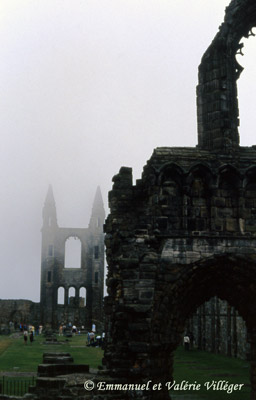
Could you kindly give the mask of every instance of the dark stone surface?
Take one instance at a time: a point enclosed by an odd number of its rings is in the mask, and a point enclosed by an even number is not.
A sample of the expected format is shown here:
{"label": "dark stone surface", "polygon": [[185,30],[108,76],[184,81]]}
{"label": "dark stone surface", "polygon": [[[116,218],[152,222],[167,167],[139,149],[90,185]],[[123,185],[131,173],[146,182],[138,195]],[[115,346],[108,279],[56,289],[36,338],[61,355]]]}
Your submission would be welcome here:
{"label": "dark stone surface", "polygon": [[[133,186],[131,168],[122,167],[113,180],[113,187],[109,195],[110,214],[105,225],[108,272],[107,282],[108,290],[105,311],[107,315],[106,328],[107,334],[104,361],[112,377],[125,378],[129,382],[141,382],[149,378],[157,382],[171,381],[173,371],[173,353],[180,341],[188,319],[200,306],[214,296],[224,299],[242,316],[247,328],[252,360],[256,358],[256,325],[255,318],[256,302],[255,298],[256,284],[256,147],[239,147],[237,90],[236,82],[242,69],[237,62],[235,56],[240,47],[240,39],[248,34],[256,22],[256,4],[254,0],[233,0],[227,8],[224,23],[203,57],[199,69],[199,83],[197,89],[198,117],[198,146],[194,148],[156,148],[143,170],[142,177]],[[136,393],[144,399],[169,398],[167,392]],[[252,399],[256,398],[256,375],[254,362],[252,362],[251,382],[252,386]],[[129,399],[135,394],[127,393]]]}

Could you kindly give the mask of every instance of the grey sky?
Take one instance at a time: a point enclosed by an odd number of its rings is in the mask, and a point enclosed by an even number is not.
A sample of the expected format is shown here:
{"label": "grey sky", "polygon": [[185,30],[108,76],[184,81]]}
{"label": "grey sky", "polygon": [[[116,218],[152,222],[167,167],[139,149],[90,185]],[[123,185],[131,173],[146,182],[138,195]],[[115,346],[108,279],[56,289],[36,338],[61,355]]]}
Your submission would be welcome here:
{"label": "grey sky", "polygon": [[[133,167],[134,180],[140,177],[143,166],[150,157],[154,148],[161,146],[193,146],[197,143],[195,93],[197,81],[197,69],[203,54],[215,35],[223,19],[228,0],[0,0],[0,127],[1,137],[0,160],[1,203],[0,246],[0,298],[26,298],[39,301],[41,228],[42,222],[42,209],[49,183],[53,186],[59,226],[87,227],[96,188],[100,184],[107,212],[107,193],[111,188],[111,180],[122,165]],[[239,93],[241,124],[241,145],[250,145],[256,142],[253,128],[255,67],[256,39],[245,41],[245,56],[238,61],[246,68],[239,81]]]}

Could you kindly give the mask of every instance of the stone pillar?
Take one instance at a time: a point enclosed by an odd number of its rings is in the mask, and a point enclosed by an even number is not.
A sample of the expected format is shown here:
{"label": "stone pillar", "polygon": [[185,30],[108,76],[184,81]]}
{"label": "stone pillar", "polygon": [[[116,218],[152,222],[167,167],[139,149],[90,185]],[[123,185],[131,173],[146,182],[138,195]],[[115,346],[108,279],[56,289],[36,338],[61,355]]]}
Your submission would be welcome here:
{"label": "stone pillar", "polygon": [[201,316],[201,307],[199,307],[197,316],[198,318],[198,328],[197,332],[198,330],[197,345],[199,350],[203,349],[202,348],[202,333]]}
{"label": "stone pillar", "polygon": [[231,308],[233,309],[233,335],[232,339],[233,345],[233,356],[236,357],[237,357],[237,326],[237,314],[235,308]]}
{"label": "stone pillar", "polygon": [[75,288],[75,306],[78,307],[79,305],[79,289],[77,288]]}
{"label": "stone pillar", "polygon": [[220,352],[220,340],[221,342],[220,333],[220,313],[219,300],[216,296],[216,341],[215,352],[218,353]]}
{"label": "stone pillar", "polygon": [[64,303],[66,307],[68,304],[68,292],[69,290],[66,286],[64,289]]}
{"label": "stone pillar", "polygon": [[229,356],[233,355],[231,353],[231,307],[228,303],[227,306],[227,355]]}
{"label": "stone pillar", "polygon": [[248,340],[251,346],[250,365],[250,372],[251,390],[251,395],[250,400],[256,400],[256,329],[253,329],[248,332]]}
{"label": "stone pillar", "polygon": [[202,312],[202,350],[204,350],[205,351],[207,347],[206,328],[206,308],[205,303],[201,306]]}
{"label": "stone pillar", "polygon": [[211,321],[211,352],[215,353],[216,349],[216,339],[215,330],[216,326],[215,317],[215,298],[213,298],[210,303]]}

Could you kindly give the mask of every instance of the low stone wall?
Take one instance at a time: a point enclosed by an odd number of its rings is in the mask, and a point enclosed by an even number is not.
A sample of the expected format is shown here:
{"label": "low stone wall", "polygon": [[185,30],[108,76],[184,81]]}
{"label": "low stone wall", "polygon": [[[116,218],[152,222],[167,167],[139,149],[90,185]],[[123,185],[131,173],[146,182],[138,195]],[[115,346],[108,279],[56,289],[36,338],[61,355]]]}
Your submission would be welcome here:
{"label": "low stone wall", "polygon": [[4,300],[0,299],[0,333],[8,333],[18,328],[20,324],[27,324],[25,325],[31,324],[35,326],[40,324],[40,303],[35,303],[29,300],[22,300],[24,299],[16,300]]}

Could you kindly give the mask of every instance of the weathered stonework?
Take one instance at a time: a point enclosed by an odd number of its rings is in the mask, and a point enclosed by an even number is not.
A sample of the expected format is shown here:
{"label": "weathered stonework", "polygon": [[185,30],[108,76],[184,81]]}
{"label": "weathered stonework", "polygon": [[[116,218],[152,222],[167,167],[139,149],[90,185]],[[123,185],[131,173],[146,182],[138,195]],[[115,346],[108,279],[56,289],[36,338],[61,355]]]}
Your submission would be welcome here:
{"label": "weathered stonework", "polygon": [[119,395],[118,399],[169,399],[164,383],[172,379],[173,367],[173,353],[180,342],[187,321],[200,306],[214,296],[227,301],[245,321],[250,349],[252,394],[250,398],[256,400],[256,325],[255,318],[256,302],[255,298],[256,284],[256,147],[247,148],[239,146],[237,93],[236,82],[242,69],[234,58],[241,47],[239,43],[242,36],[248,36],[252,27],[256,25],[256,3],[252,0],[233,0],[227,8],[225,20],[211,45],[203,57],[199,70],[199,84],[197,90],[198,112],[198,148],[156,148],[143,171],[142,178],[133,186],[131,168],[122,167],[113,180],[113,188],[109,195],[110,214],[105,224],[107,261],[109,266],[107,279],[108,293],[105,303],[107,336],[104,362],[113,379],[139,383],[149,381],[162,382],[164,388],[160,391],[129,392]]}
{"label": "weathered stonework", "polygon": [[172,354],[179,342],[186,325],[186,321],[198,307],[214,295],[226,300],[236,309],[246,322],[250,338],[254,340],[255,324],[254,320],[256,282],[254,277],[256,256],[255,252],[256,240],[251,202],[256,196],[254,181],[256,174],[255,149],[239,148],[231,155],[192,149],[164,149],[155,150],[143,173],[142,179],[132,186],[131,170],[123,167],[114,179],[113,190],[109,193],[111,212],[106,224],[106,241],[109,272],[107,281],[109,296],[106,302],[106,311],[109,315],[108,324],[108,342],[105,354],[105,363],[115,376],[124,375],[132,380],[150,377],[156,381],[164,382],[170,380],[172,375]]}
{"label": "weathered stonework", "polygon": [[[41,283],[41,294],[40,298],[41,312],[40,320],[44,327],[58,328],[61,325],[74,324],[80,328],[83,326],[88,330],[92,328],[93,322],[99,331],[103,329],[103,296],[104,274],[104,243],[103,226],[105,215],[101,193],[99,187],[96,193],[90,221],[88,228],[60,228],[57,223],[56,208],[52,190],[50,186],[46,199],[43,211],[42,244]],[[65,243],[70,237],[77,238],[81,243],[81,264],[80,268],[65,268]],[[63,304],[58,303],[58,292],[61,287],[64,292],[64,299]],[[73,287],[75,292],[73,296],[69,296],[69,289]],[[83,287],[85,294],[85,298],[81,297],[80,290]]]}
{"label": "weathered stonework", "polygon": [[198,144],[200,148],[213,149],[218,149],[226,151],[231,150],[239,145],[239,135],[238,131],[239,121],[239,116],[237,96],[237,87],[236,82],[240,75],[243,69],[236,60],[236,54],[242,53],[243,44],[240,41],[242,37],[248,37],[253,34],[252,29],[255,25],[255,4],[254,0],[233,0],[226,9],[225,19],[212,43],[203,56],[201,64],[199,67],[199,83],[197,89],[198,140]]}
{"label": "weathered stonework", "polygon": [[35,303],[29,300],[0,300],[0,333],[8,333],[18,329],[20,324],[26,324],[24,325],[34,324],[35,326],[40,324],[40,303]]}

